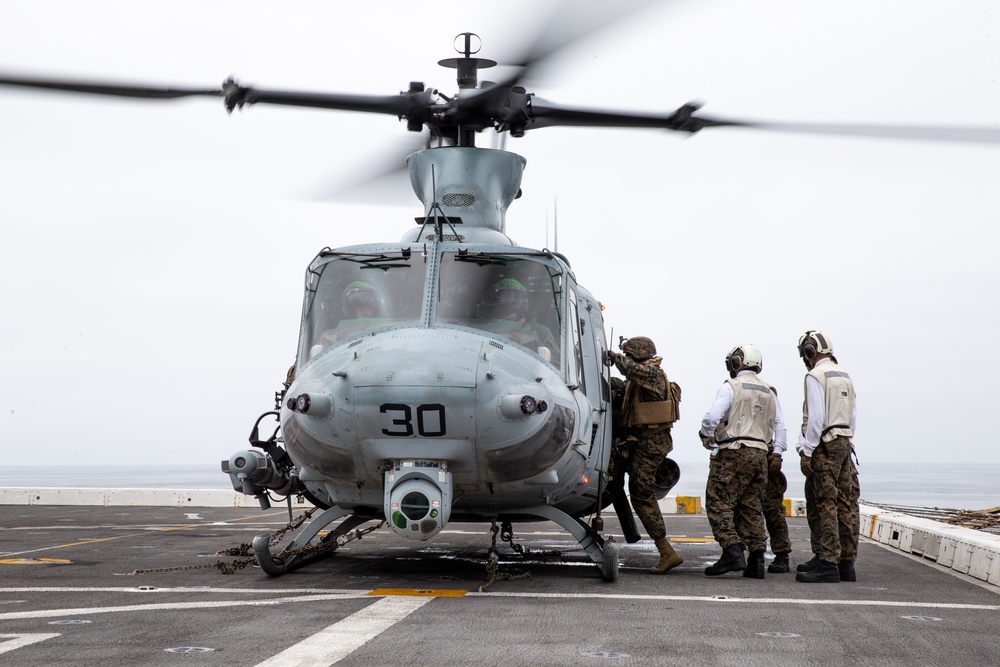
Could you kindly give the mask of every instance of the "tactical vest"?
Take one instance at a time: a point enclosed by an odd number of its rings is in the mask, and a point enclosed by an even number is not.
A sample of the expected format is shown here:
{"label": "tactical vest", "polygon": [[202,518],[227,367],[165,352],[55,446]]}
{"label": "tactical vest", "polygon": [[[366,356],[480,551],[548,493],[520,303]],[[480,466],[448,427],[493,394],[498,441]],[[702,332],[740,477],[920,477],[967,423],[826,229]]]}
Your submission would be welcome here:
{"label": "tactical vest", "polygon": [[715,429],[715,437],[720,449],[733,448],[741,446],[767,450],[773,439],[776,414],[776,401],[770,386],[759,379],[755,373],[747,373],[728,380],[733,392],[733,399],[729,409],[727,418],[721,421]]}
{"label": "tactical vest", "polygon": [[[823,392],[825,404],[825,414],[820,438],[821,442],[829,442],[839,436],[853,437],[853,430],[849,427],[855,404],[855,393],[853,383],[849,375],[830,359],[823,359],[806,375],[814,377],[818,381]],[[808,406],[804,404],[803,430],[808,420]]]}
{"label": "tactical vest", "polygon": [[665,391],[661,393],[639,388],[635,383],[630,381],[626,383],[622,408],[627,428],[639,430],[647,436],[669,428],[679,419],[679,405],[681,398],[681,389],[676,383],[669,381],[662,369],[657,368],[663,375],[665,383]]}

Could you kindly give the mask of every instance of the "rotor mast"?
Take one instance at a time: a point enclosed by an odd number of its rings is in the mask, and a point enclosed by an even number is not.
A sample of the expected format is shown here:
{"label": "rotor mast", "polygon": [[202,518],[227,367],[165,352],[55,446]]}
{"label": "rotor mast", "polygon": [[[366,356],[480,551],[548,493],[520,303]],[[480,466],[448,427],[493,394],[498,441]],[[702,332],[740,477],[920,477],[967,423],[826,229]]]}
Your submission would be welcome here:
{"label": "rotor mast", "polygon": [[[455,50],[463,56],[459,58],[450,58],[441,60],[437,63],[444,67],[458,70],[456,78],[460,97],[463,91],[474,90],[479,87],[478,70],[491,68],[496,66],[498,62],[488,59],[472,57],[482,49],[482,42],[479,36],[470,32],[458,34],[454,41]],[[456,118],[457,146],[475,146],[475,134],[485,128],[481,121],[477,122],[474,118]]]}

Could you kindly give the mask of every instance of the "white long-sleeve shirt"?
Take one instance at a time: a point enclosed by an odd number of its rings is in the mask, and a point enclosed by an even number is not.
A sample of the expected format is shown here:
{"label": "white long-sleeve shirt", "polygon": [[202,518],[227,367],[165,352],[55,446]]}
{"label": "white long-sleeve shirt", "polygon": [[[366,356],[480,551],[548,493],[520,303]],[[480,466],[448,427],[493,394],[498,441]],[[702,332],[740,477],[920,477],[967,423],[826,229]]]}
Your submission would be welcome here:
{"label": "white long-sleeve shirt", "polygon": [[[727,417],[734,397],[733,391],[729,382],[724,382],[718,391],[710,408],[703,418],[699,433],[706,447],[714,452],[717,448],[714,441],[715,430],[719,423]],[[774,453],[783,453],[787,448],[787,431],[780,402],[775,394],[775,427],[773,439]],[[737,373],[737,377],[753,373],[747,369]]]}

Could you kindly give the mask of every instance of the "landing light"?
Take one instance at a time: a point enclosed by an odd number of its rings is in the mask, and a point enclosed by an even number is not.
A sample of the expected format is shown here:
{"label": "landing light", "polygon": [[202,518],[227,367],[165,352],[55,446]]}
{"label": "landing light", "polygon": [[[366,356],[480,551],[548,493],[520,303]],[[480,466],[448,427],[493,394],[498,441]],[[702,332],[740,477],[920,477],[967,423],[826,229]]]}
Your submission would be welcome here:
{"label": "landing light", "polygon": [[548,409],[548,405],[544,400],[540,400],[529,394],[523,394],[515,390],[500,397],[500,405],[499,405],[501,416],[510,420],[522,420],[533,415],[543,413]]}
{"label": "landing light", "polygon": [[291,397],[287,400],[286,405],[289,410],[315,418],[320,419],[326,418],[330,415],[332,407],[332,398],[328,395],[322,392],[314,392],[312,393],[303,393],[295,397]]}

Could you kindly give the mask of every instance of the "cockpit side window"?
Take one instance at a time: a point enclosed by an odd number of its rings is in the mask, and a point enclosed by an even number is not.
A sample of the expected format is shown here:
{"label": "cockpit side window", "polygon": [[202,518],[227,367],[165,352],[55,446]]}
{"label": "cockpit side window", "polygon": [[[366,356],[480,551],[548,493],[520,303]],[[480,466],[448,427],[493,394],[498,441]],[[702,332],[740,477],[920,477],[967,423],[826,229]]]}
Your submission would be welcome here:
{"label": "cockpit side window", "polygon": [[311,270],[307,290],[299,364],[304,363],[327,347],[386,326],[417,323],[421,318],[425,269],[423,261],[405,261],[403,257],[390,261],[366,255],[348,255],[344,254]]}
{"label": "cockpit side window", "polygon": [[527,258],[497,253],[472,257],[455,253],[444,253],[441,264],[436,316],[437,322],[465,326],[490,332],[524,346],[552,365],[561,367],[562,332],[561,311],[562,276],[557,266]]}

